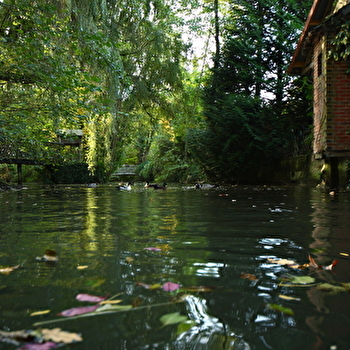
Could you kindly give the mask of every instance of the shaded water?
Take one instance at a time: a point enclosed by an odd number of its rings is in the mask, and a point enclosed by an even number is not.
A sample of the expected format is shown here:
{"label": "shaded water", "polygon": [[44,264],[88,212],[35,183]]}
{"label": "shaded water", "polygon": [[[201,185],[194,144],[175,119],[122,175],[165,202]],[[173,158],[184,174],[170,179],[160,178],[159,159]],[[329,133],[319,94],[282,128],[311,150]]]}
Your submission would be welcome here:
{"label": "shaded water", "polygon": [[[0,294],[1,330],[33,329],[33,323],[63,318],[57,315],[60,311],[88,304],[77,301],[74,297],[80,293],[103,295],[121,293],[122,304],[139,306],[130,311],[48,323],[41,327],[50,328],[59,327],[67,331],[80,333],[84,340],[80,343],[66,345],[64,349],[111,350],[166,349],[217,350],[240,349],[275,350],[315,349],[350,349],[350,293],[342,292],[335,295],[318,289],[316,285],[300,287],[280,286],[281,277],[292,275],[314,277],[318,283],[350,283],[350,239],[350,208],[349,193],[341,193],[335,197],[322,190],[304,187],[283,188],[253,187],[239,187],[208,191],[189,189],[179,186],[171,186],[165,191],[146,190],[140,185],[130,192],[122,192],[108,185],[95,188],[76,186],[60,186],[53,192],[48,188],[29,188],[21,191],[1,192],[0,267],[22,265],[9,275],[0,275]],[[267,262],[267,258],[294,260],[301,264],[307,263],[310,252],[319,264],[328,265],[334,258],[340,261],[333,271],[297,269]],[[183,288],[193,287],[184,302],[168,304],[169,298],[180,291],[147,290],[142,284],[163,284],[167,282],[179,283]],[[194,321],[194,326],[185,332],[177,332],[177,324],[162,327],[160,319],[163,315],[178,312]],[[36,261],[36,257],[42,256],[47,248],[56,250],[60,257],[59,264],[51,265]],[[294,314],[290,315],[268,308],[272,304],[277,304],[292,310]],[[29,316],[32,311],[51,310],[50,314],[39,316]],[[17,349],[14,344],[0,343],[0,349]],[[257,279],[241,278],[242,273],[255,275]],[[281,295],[296,298],[291,300],[281,299]],[[158,251],[144,249],[151,247],[162,249]],[[88,266],[81,271],[77,266]]]}

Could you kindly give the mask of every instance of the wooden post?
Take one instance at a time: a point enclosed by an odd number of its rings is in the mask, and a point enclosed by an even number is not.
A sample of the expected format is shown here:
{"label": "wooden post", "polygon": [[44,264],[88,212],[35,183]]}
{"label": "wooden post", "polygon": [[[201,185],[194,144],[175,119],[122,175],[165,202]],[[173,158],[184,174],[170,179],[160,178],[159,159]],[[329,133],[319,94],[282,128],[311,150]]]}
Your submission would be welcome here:
{"label": "wooden post", "polygon": [[17,166],[18,183],[18,185],[22,185],[23,181],[22,170],[22,164],[20,163],[18,163]]}

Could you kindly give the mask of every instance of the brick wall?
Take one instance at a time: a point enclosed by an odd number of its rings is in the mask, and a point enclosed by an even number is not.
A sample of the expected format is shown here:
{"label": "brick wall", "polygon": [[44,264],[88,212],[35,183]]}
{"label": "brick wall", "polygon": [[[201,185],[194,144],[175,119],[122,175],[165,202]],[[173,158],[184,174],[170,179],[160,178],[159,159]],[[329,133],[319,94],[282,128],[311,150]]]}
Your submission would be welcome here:
{"label": "brick wall", "polygon": [[350,75],[345,73],[349,68],[349,62],[336,62],[332,60],[327,62],[327,70],[328,104],[327,108],[328,120],[328,131],[329,135],[327,139],[327,151],[331,152],[333,151],[350,152]]}
{"label": "brick wall", "polygon": [[350,75],[345,73],[349,68],[349,62],[336,62],[332,60],[327,60],[326,56],[330,46],[326,42],[325,37],[319,37],[315,43],[313,54],[314,101],[314,154],[325,154],[328,156],[350,156]]}

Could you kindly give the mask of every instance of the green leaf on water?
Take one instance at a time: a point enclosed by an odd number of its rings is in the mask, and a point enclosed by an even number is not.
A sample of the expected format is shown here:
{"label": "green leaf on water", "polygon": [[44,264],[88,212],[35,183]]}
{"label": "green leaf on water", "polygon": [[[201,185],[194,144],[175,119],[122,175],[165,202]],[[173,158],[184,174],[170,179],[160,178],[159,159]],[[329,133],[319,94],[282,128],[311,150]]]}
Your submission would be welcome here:
{"label": "green leaf on water", "polygon": [[169,325],[180,323],[185,321],[188,319],[187,316],[180,315],[179,311],[174,313],[171,313],[164,315],[160,318],[160,320],[163,325],[163,327]]}
{"label": "green leaf on water", "polygon": [[187,320],[185,321],[180,323],[177,328],[177,335],[179,335],[187,331],[191,328],[196,325],[196,322],[192,320]]}
{"label": "green leaf on water", "polygon": [[336,294],[342,292],[348,291],[348,290],[345,286],[343,287],[334,285],[327,283],[323,283],[319,285],[318,284],[317,289],[329,292],[331,294]]}
{"label": "green leaf on water", "polygon": [[291,309],[278,304],[270,303],[272,304],[267,304],[268,308],[272,310],[278,311],[287,315],[294,315],[294,311]]}
{"label": "green leaf on water", "polygon": [[316,279],[310,276],[292,276],[292,280],[291,278],[290,283],[295,284],[307,284],[314,283]]}
{"label": "green leaf on water", "polygon": [[125,310],[131,309],[134,307],[131,305],[119,305],[107,304],[103,305],[94,311],[97,313],[100,312],[112,311]]}

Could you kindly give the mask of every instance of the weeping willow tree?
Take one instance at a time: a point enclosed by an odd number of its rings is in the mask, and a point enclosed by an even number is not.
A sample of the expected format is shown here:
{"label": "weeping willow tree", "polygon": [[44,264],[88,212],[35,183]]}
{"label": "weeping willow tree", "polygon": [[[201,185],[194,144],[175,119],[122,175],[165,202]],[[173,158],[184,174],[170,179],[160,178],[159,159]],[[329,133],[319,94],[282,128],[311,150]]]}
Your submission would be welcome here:
{"label": "weeping willow tree", "polygon": [[20,140],[29,143],[36,141],[55,141],[57,129],[83,129],[85,133],[85,158],[92,169],[100,168],[107,177],[122,159],[123,147],[130,137],[136,118],[159,118],[161,110],[168,111],[168,96],[175,90],[181,88],[180,58],[183,47],[179,36],[173,30],[176,19],[165,1],[136,1],[94,0],[90,1],[68,0],[50,0],[43,3],[31,0],[4,0],[0,5],[0,136],[2,140]]}

